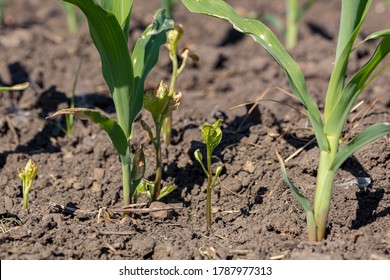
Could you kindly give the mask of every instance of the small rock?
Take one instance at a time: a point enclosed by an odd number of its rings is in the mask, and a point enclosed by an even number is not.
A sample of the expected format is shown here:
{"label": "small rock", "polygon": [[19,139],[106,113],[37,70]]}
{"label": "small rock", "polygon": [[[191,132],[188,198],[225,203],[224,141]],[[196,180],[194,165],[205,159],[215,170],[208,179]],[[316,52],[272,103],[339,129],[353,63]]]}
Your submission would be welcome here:
{"label": "small rock", "polygon": [[149,208],[152,209],[169,209],[167,210],[163,210],[154,212],[150,212],[150,215],[154,218],[163,220],[167,219],[171,219],[173,215],[174,211],[171,206],[159,201],[155,201],[151,203]]}
{"label": "small rock", "polygon": [[101,192],[102,188],[102,185],[99,183],[95,181],[95,183],[94,181],[91,188],[92,192],[98,193],[96,192]]}
{"label": "small rock", "polygon": [[9,196],[5,196],[4,199],[4,204],[5,210],[11,211],[13,207],[13,201]]}
{"label": "small rock", "polygon": [[81,182],[77,182],[73,184],[73,188],[77,190],[83,190],[85,188],[84,184],[80,183]]}
{"label": "small rock", "polygon": [[255,166],[253,162],[251,161],[247,161],[244,165],[243,170],[248,172],[249,173],[253,173],[255,169]]}
{"label": "small rock", "polygon": [[95,168],[94,171],[93,175],[94,174],[93,178],[98,181],[101,181],[104,177],[105,169],[101,168]]}

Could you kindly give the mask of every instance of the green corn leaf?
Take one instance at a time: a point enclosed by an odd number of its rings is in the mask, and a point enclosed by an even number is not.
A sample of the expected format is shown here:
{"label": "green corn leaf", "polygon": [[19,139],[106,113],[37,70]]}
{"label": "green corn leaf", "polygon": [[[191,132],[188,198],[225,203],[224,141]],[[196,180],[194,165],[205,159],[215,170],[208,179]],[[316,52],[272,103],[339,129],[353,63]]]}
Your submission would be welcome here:
{"label": "green corn leaf", "polygon": [[379,64],[387,55],[390,51],[390,36],[385,36],[378,45],[375,52],[370,59],[351,79],[345,87],[341,95],[337,104],[334,104],[334,107],[324,128],[325,133],[335,135],[340,135],[345,122],[352,107],[356,99],[365,88],[367,85],[367,81],[370,77],[373,72]]}
{"label": "green corn leaf", "polygon": [[130,26],[130,20],[131,12],[134,0],[98,0],[97,2],[106,10],[110,12],[115,15],[121,27],[126,38],[128,38]]}
{"label": "green corn leaf", "polygon": [[386,29],[378,31],[372,33],[366,37],[363,41],[359,42],[359,43],[355,48],[361,44],[369,40],[376,39],[380,39],[385,37],[389,37],[390,35],[390,29]]}
{"label": "green corn leaf", "polygon": [[139,112],[142,108],[143,103],[144,87],[145,79],[158,60],[160,47],[166,42],[166,32],[174,27],[174,24],[172,20],[166,17],[164,10],[157,11],[153,23],[148,26],[138,40],[135,46],[132,55],[133,59],[135,82],[135,101],[132,110]]}
{"label": "green corn leaf", "polygon": [[183,4],[192,12],[205,14],[229,21],[235,29],[250,36],[269,53],[284,70],[288,78],[293,92],[302,103],[307,111],[309,119],[313,127],[317,140],[319,146],[321,150],[328,151],[329,147],[326,137],[323,131],[323,125],[321,115],[315,102],[308,93],[306,83],[302,72],[300,68],[293,58],[289,55],[280,42],[268,27],[258,20],[240,17],[231,6],[221,0],[182,0]]}
{"label": "green corn leaf", "polygon": [[27,82],[24,83],[15,85],[8,87],[0,87],[0,92],[10,91],[19,90],[25,90],[29,85],[29,83]]}
{"label": "green corn leaf", "polygon": [[134,87],[134,80],[132,64],[126,38],[119,23],[115,15],[96,4],[91,0],[64,0],[74,4],[80,8],[87,17],[91,36],[95,45],[99,52],[101,57],[103,75],[113,97],[118,117],[118,122],[127,138],[131,136],[132,122],[140,111],[130,105],[135,104]]}
{"label": "green corn leaf", "polygon": [[357,28],[360,29],[359,25],[361,25],[361,21],[365,19],[366,13],[371,5],[372,0],[356,0],[352,1],[348,0],[343,0],[342,3],[339,34],[337,43],[336,56],[336,62],[344,49],[349,43],[351,37]]}
{"label": "green corn leaf", "polygon": [[381,123],[379,124],[375,124],[369,127],[364,130],[348,143],[343,146],[337,153],[335,158],[331,165],[330,170],[336,171],[344,162],[349,157],[358,150],[363,147],[372,142],[385,135],[390,134],[390,123]]}
{"label": "green corn leaf", "polygon": [[341,97],[344,86],[346,73],[351,52],[356,38],[366,17],[372,1],[362,0],[351,1],[349,0],[342,0],[342,14],[341,18],[338,43],[337,47],[335,65],[331,75],[327,91],[325,104],[324,119],[326,123],[331,116],[333,110]]}
{"label": "green corn leaf", "polygon": [[317,231],[316,223],[314,213],[312,209],[308,200],[291,181],[288,177],[283,158],[281,156],[275,146],[275,152],[281,166],[281,169],[283,178],[299,201],[304,209],[304,210],[306,214],[307,226],[309,238],[310,241],[316,241],[317,239],[317,235],[316,231]]}
{"label": "green corn leaf", "polygon": [[118,152],[122,158],[127,156],[129,152],[128,146],[127,139],[123,131],[116,121],[108,117],[101,112],[97,110],[84,108],[69,108],[58,111],[47,118],[52,118],[62,114],[71,115],[82,120],[87,120],[91,121],[96,124],[104,130],[108,135],[112,142],[114,147]]}
{"label": "green corn leaf", "polygon": [[222,139],[222,131],[220,127],[219,127],[222,122],[222,120],[217,120],[213,125],[207,124],[205,124],[202,128],[202,137],[207,146],[210,150],[210,154],[212,154],[215,148],[218,146]]}
{"label": "green corn leaf", "polygon": [[280,164],[283,178],[288,185],[299,201],[304,209],[305,212],[312,212],[312,209],[308,200],[291,181],[289,178],[287,174],[287,171],[283,160],[277,149],[275,147],[275,151]]}

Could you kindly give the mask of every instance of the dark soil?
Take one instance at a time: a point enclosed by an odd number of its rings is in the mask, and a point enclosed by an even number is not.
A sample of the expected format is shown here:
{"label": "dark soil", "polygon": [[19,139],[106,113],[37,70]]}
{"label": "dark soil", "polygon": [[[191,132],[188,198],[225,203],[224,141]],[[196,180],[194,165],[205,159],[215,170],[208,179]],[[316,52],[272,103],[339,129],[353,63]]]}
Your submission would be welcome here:
{"label": "dark soil", "polygon": [[[326,240],[316,243],[307,243],[305,216],[300,205],[283,180],[274,151],[275,144],[285,159],[313,138],[306,119],[297,109],[302,109],[298,103],[275,88],[265,97],[279,102],[262,102],[247,116],[250,105],[234,109],[229,108],[256,99],[266,88],[277,87],[289,90],[285,75],[265,51],[250,38],[233,31],[230,25],[218,19],[189,14],[181,4],[174,13],[175,22],[183,24],[185,32],[181,47],[188,47],[200,56],[200,63],[191,63],[179,79],[177,87],[184,95],[180,108],[175,112],[173,120],[173,146],[164,147],[164,184],[176,184],[178,188],[161,202],[179,208],[169,215],[145,213],[136,215],[130,220],[120,223],[120,213],[112,213],[110,220],[103,210],[98,223],[98,210],[122,208],[121,170],[117,155],[105,133],[92,123],[76,121],[74,136],[64,135],[64,119],[45,120],[47,116],[68,105],[73,81],[80,58],[84,58],[77,88],[76,106],[98,108],[113,116],[115,112],[112,101],[101,74],[99,56],[91,41],[85,20],[76,35],[69,35],[59,1],[31,1],[14,0],[5,11],[5,23],[0,30],[0,84],[8,84],[29,81],[32,85],[24,92],[8,92],[0,94],[0,259],[390,259],[390,206],[389,137],[384,137],[358,152],[341,167],[336,178]],[[322,107],[332,64],[338,31],[339,1],[320,1],[304,17],[301,25],[299,43],[292,53],[306,75],[310,92]],[[205,227],[205,176],[192,154],[197,148],[204,149],[199,128],[206,122],[213,122],[219,118],[223,119],[223,139],[214,156],[214,163],[224,165],[221,181],[213,191],[213,224],[210,231]],[[346,128],[349,139],[371,123],[389,121],[390,72],[385,70],[360,97],[365,103],[352,113]],[[318,155],[318,150],[313,143],[287,163],[289,176],[309,198],[313,198]],[[24,167],[29,157],[36,161],[40,169],[30,194],[30,211],[22,210],[22,191],[16,168]],[[151,19],[160,1],[136,1],[132,19],[131,46]],[[230,2],[242,13],[259,12],[284,16],[283,1],[264,1],[243,0]],[[390,15],[390,6],[376,1],[362,31],[363,36],[383,28]],[[147,177],[153,179],[154,151],[138,121],[135,125],[132,149],[144,145],[147,162]],[[169,81],[170,65],[166,49],[162,49],[159,63],[149,76],[146,86],[155,87],[161,79]],[[367,60],[375,48],[375,42],[362,45],[352,56],[350,67],[352,73]],[[357,122],[359,116],[373,100],[378,100],[361,121]],[[355,182],[368,177],[372,184],[365,188]],[[139,118],[151,123],[149,113],[142,112]],[[59,205],[66,206],[68,211],[63,211]]]}

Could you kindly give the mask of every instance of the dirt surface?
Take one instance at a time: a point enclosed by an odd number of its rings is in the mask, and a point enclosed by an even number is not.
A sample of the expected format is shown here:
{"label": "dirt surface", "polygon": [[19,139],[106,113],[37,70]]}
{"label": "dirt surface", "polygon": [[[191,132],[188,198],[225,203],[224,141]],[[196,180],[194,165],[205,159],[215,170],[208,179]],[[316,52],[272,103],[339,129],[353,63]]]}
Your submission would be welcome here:
{"label": "dirt surface", "polygon": [[[250,38],[233,31],[229,24],[217,19],[189,14],[181,4],[174,13],[175,22],[183,24],[185,33],[181,46],[188,47],[200,56],[200,62],[190,64],[178,81],[177,87],[185,97],[173,120],[173,146],[164,147],[164,184],[176,184],[178,188],[161,202],[176,208],[172,213],[136,213],[133,219],[120,224],[120,213],[114,212],[109,220],[104,209],[116,210],[122,207],[121,170],[117,155],[105,133],[92,123],[76,121],[74,136],[64,135],[64,119],[45,120],[47,116],[68,105],[73,81],[80,58],[84,58],[77,88],[76,106],[101,109],[113,117],[115,110],[101,74],[99,56],[89,37],[85,20],[77,34],[69,35],[59,1],[48,1],[42,6],[40,0],[14,0],[5,11],[5,23],[0,29],[0,83],[8,85],[29,80],[31,87],[22,92],[8,92],[0,94],[0,259],[389,259],[390,243],[389,211],[390,207],[389,137],[384,137],[358,152],[344,164],[337,174],[326,239],[318,243],[307,243],[305,216],[300,205],[282,179],[273,144],[285,159],[313,138],[306,119],[297,109],[303,109],[292,98],[273,88],[265,99],[278,101],[262,102],[247,116],[249,107],[229,108],[258,98],[266,88],[277,87],[289,90],[286,77],[267,53]],[[304,16],[300,29],[300,41],[292,53],[306,74],[309,90],[322,107],[332,64],[338,29],[339,1],[320,1]],[[212,192],[213,224],[210,231],[205,225],[205,177],[192,154],[197,148],[206,149],[201,142],[200,126],[205,122],[213,122],[219,118],[223,119],[223,139],[214,156],[214,162],[224,167],[220,182]],[[390,71],[385,71],[360,97],[365,103],[352,113],[346,128],[348,140],[371,123],[389,121]],[[289,176],[312,201],[314,191],[318,154],[316,146],[312,144],[287,163]],[[22,168],[30,157],[36,161],[41,170],[30,192],[30,212],[22,210],[22,191],[16,168]],[[160,1],[136,1],[132,19],[131,46],[151,19]],[[284,16],[283,1],[264,1],[243,0],[229,2],[243,14],[257,12]],[[390,6],[376,1],[362,30],[363,35],[385,28],[390,14]],[[153,179],[154,151],[137,120],[131,148],[144,145],[147,162],[147,177]],[[169,81],[170,65],[166,49],[162,49],[159,63],[147,79],[147,87],[155,87],[161,79]],[[360,47],[351,57],[350,74],[363,64],[376,47],[371,42]],[[368,105],[379,99],[361,121],[357,121]],[[355,183],[362,178],[372,181],[368,187]],[[139,118],[151,123],[149,113],[142,112]]]}

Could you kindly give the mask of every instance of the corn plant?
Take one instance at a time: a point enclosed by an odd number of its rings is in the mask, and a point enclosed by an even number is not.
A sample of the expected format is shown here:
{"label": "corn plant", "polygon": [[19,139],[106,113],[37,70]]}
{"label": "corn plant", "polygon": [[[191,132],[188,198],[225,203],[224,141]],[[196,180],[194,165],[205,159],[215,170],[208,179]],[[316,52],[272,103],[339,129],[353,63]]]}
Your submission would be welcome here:
{"label": "corn plant", "polygon": [[22,188],[23,194],[23,208],[25,209],[29,209],[29,194],[32,183],[36,176],[38,172],[38,167],[35,162],[30,159],[29,159],[24,169],[18,168],[18,172],[19,176],[22,181],[23,189]]}
{"label": "corn plant", "polygon": [[286,28],[285,41],[287,49],[292,49],[296,45],[298,37],[298,29],[299,23],[302,17],[311,7],[317,0],[308,0],[300,6],[297,0],[286,0]]}
{"label": "corn plant", "polygon": [[324,114],[322,119],[318,106],[308,92],[304,76],[296,61],[292,58],[269,28],[259,21],[240,17],[231,6],[221,0],[181,0],[190,11],[209,15],[227,20],[239,31],[249,35],[270,54],[283,69],[287,76],[293,93],[303,104],[315,135],[320,152],[315,195],[313,208],[295,185],[288,179],[285,168],[282,163],[282,173],[287,183],[302,205],[306,213],[309,239],[311,241],[321,241],[325,236],[326,225],[332,196],[334,179],[337,171],[340,167],[354,152],[381,137],[390,133],[390,123],[381,123],[372,125],[366,128],[348,143],[340,144],[343,132],[343,128],[349,113],[356,99],[378,74],[390,65],[389,61],[376,72],[377,67],[390,51],[390,29],[382,30],[369,35],[365,40],[380,39],[375,51],[367,62],[347,81],[346,76],[349,58],[354,48],[354,43],[369,10],[373,0],[342,0],[340,26],[334,66],[330,79],[326,96]]}
{"label": "corn plant", "polygon": [[135,153],[132,161],[130,150],[130,143],[133,123],[143,106],[144,83],[148,74],[157,62],[160,46],[166,43],[166,31],[173,28],[173,22],[165,16],[164,10],[157,11],[153,23],[148,26],[137,41],[131,55],[127,44],[130,26],[130,19],[133,1],[87,0],[65,0],[68,2],[78,6],[87,17],[91,37],[101,57],[103,76],[113,97],[118,121],[107,116],[97,110],[83,108],[63,109],[53,115],[64,114],[70,114],[83,119],[87,119],[98,125],[107,133],[119,155],[122,166],[122,177],[124,201],[125,206],[131,204],[134,193],[143,176],[144,164],[141,153]]}
{"label": "corn plant", "polygon": [[176,189],[176,186],[167,186],[161,189],[162,175],[163,171],[161,145],[161,132],[164,121],[174,110],[176,110],[180,103],[181,97],[181,93],[179,93],[174,96],[169,94],[169,90],[167,85],[161,82],[157,89],[146,91],[144,97],[144,108],[151,113],[155,128],[155,132],[153,135],[152,129],[141,119],[141,124],[144,130],[148,132],[149,137],[155,149],[155,154],[156,168],[155,179],[153,183],[150,182],[145,179],[138,189],[139,193],[146,193],[150,201],[158,200],[167,195],[171,192]]}
{"label": "corn plant", "polygon": [[214,176],[212,169],[212,164],[211,160],[214,149],[219,145],[222,139],[222,131],[220,127],[222,120],[218,120],[213,124],[207,124],[203,125],[202,130],[202,137],[206,145],[206,166],[204,165],[203,160],[203,156],[200,150],[198,149],[193,153],[196,159],[200,164],[203,170],[207,177],[206,202],[206,223],[207,227],[211,227],[211,193],[214,186],[215,186],[220,174],[222,171],[222,166],[217,167]]}

